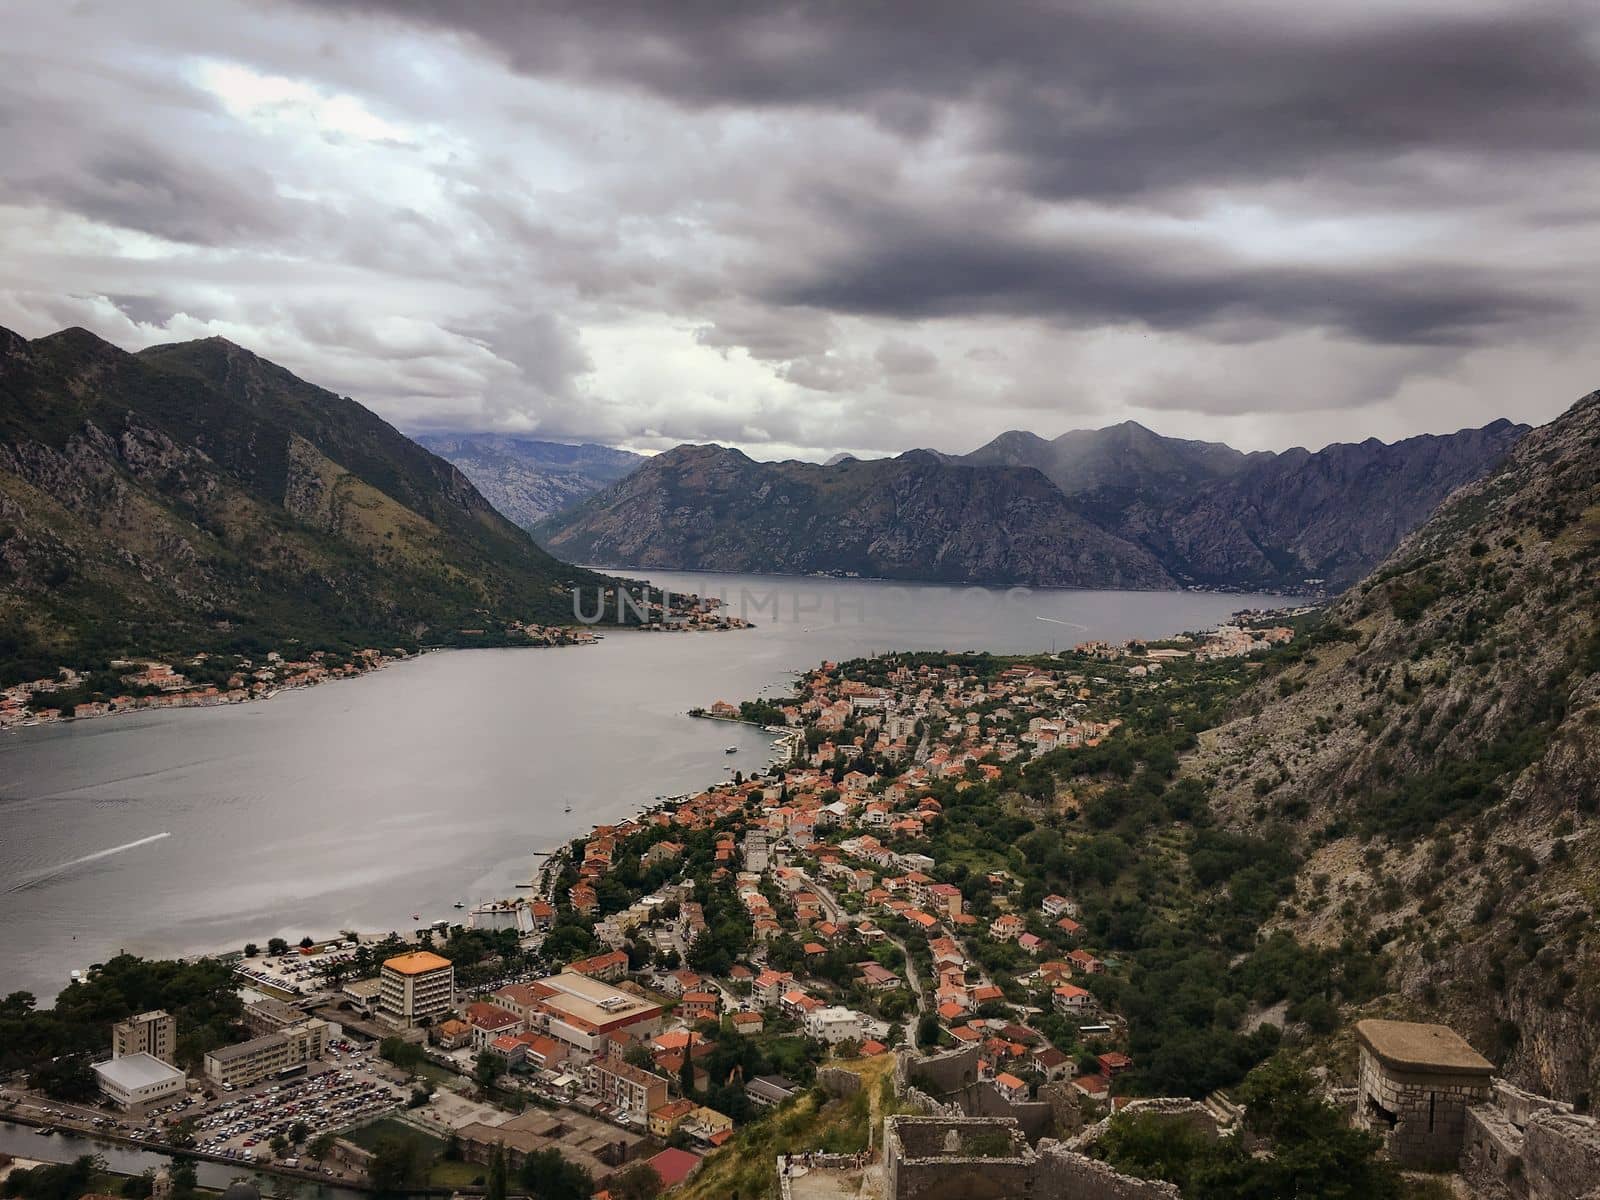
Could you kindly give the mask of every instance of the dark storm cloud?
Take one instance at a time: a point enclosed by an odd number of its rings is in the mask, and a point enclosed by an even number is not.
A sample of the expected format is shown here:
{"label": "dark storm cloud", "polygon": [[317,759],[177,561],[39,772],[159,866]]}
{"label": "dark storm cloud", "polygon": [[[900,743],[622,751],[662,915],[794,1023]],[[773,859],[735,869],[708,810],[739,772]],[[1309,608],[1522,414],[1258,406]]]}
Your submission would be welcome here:
{"label": "dark storm cloud", "polygon": [[1318,169],[1333,158],[1384,158],[1411,150],[1516,153],[1592,149],[1600,135],[1600,88],[1592,14],[1575,4],[1520,4],[1463,12],[1407,12],[1400,6],[1252,6],[1116,2],[972,4],[962,0],[922,0],[915,4],[815,2],[741,5],[712,0],[617,3],[413,0],[348,0],[345,11],[385,14],[468,37],[523,72],[643,90],[689,108],[814,108],[867,113],[909,136],[928,132],[955,105],[969,106],[985,130],[985,147],[1028,183],[1052,195],[1125,193]]}
{"label": "dark storm cloud", "polygon": [[940,318],[995,314],[1095,325],[1135,322],[1157,330],[1210,330],[1227,340],[1267,336],[1285,326],[1324,326],[1365,342],[1404,344],[1462,344],[1487,330],[1548,319],[1569,311],[1570,303],[1484,272],[1446,263],[1332,267],[1248,266],[1223,254],[1166,239],[1029,237],[995,225],[951,225],[910,212],[849,201],[827,205],[832,225],[850,230],[847,245],[825,258],[809,261],[769,282],[762,292],[771,303],[905,319]]}
{"label": "dark storm cloud", "polygon": [[1546,410],[1595,384],[1586,336],[1600,312],[1600,9],[1563,0],[1343,0],[1327,6],[1263,1],[826,0],[745,4],[714,0],[174,0],[147,7],[27,0],[0,45],[0,320],[36,333],[79,322],[129,345],[219,333],[370,403],[404,426],[544,430],[649,446],[719,437],[772,453],[971,448],[1009,425],[1045,432],[1160,413],[1163,431],[1263,446],[1370,432],[1389,437],[1491,418],[1537,394]]}

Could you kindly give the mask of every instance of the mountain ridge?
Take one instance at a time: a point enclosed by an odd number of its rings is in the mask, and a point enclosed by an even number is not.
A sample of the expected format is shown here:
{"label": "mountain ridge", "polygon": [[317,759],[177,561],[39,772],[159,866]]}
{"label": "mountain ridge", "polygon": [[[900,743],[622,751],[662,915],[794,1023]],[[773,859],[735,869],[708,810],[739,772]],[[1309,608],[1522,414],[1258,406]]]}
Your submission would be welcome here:
{"label": "mountain ridge", "polygon": [[[1171,580],[1148,553],[1112,537],[1081,517],[1040,473],[1028,468],[973,468],[950,465],[929,452],[909,451],[893,459],[845,460],[830,467],[805,462],[759,463],[740,451],[715,445],[682,445],[653,458],[622,481],[535,529],[552,548],[579,561],[647,567],[695,566],[700,569],[798,574],[832,571],[886,578],[978,583],[1012,581],[1046,586],[1171,587]],[[997,524],[1006,536],[994,538]]]}
{"label": "mountain ridge", "polygon": [[1600,585],[1600,391],[1522,439],[1497,469],[1460,489],[1330,610],[1324,630],[1245,696],[1234,720],[1201,736],[1202,750],[1188,769],[1210,782],[1217,821],[1283,838],[1305,856],[1295,889],[1272,924],[1318,945],[1365,939],[1390,959],[1395,991],[1380,1002],[1383,1013],[1444,1020],[1501,1060],[1511,1081],[1567,1100],[1588,1100],[1600,1085],[1600,946],[1591,922],[1600,880],[1600,633],[1594,597]]}
{"label": "mountain ridge", "polygon": [[[967,456],[917,448],[873,463],[913,464],[922,470],[1029,471],[1048,483],[1061,502],[1051,502],[1069,544],[1083,544],[1085,523],[1111,541],[1099,543],[1101,572],[1056,567],[988,577],[985,582],[1107,587],[1127,573],[1109,568],[1111,558],[1139,564],[1140,586],[1336,592],[1358,579],[1452,491],[1494,465],[1527,429],[1502,419],[1483,427],[1395,442],[1337,443],[1318,451],[1244,452],[1216,443],[1167,439],[1131,421],[1100,430],[1070,431],[1051,442],[1024,431],[1008,431]],[[533,531],[558,551],[571,547],[579,558],[625,566],[788,573],[801,561],[811,570],[861,573],[860,561],[809,553],[791,538],[816,534],[819,514],[790,493],[791,541],[774,528],[761,545],[731,553],[738,531],[714,528],[729,510],[725,497],[699,494],[686,479],[664,482],[665,466],[646,463],[632,477],[538,523]],[[887,481],[894,472],[846,458],[825,464],[758,462],[742,452],[720,447],[737,460],[751,496],[766,496],[781,480],[795,481],[796,473],[864,469]],[[968,502],[960,517],[971,540],[987,522],[990,540],[1014,536],[999,510],[986,516]],[[854,475],[861,504],[877,512],[893,495],[863,486],[868,476]],[[924,509],[929,527],[920,541],[937,545],[938,518]],[[1034,529],[1028,552],[1047,552],[1048,538]],[[991,551],[988,569],[1001,570],[1009,556]],[[653,515],[633,526],[629,507]],[[887,577],[919,578],[899,565]],[[935,568],[919,577],[937,581],[947,575]],[[908,535],[902,513],[894,536]],[[677,515],[670,521],[658,519],[665,506]],[[651,483],[661,483],[663,495],[648,495]]]}
{"label": "mountain ridge", "polygon": [[458,469],[409,440],[375,414],[223,339],[165,345],[130,354],[80,328],[29,340],[9,330],[0,334],[0,673],[26,679],[126,655],[298,642],[336,647],[454,639],[463,625],[570,617],[569,584],[600,582],[600,577],[558,562],[492,508]]}

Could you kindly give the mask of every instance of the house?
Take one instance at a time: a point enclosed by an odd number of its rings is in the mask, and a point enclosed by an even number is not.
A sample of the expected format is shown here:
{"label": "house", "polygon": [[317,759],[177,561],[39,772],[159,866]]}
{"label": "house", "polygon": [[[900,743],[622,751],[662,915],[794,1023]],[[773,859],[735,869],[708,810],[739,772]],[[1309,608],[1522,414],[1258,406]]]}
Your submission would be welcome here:
{"label": "house", "polygon": [[1073,1064],[1070,1058],[1054,1046],[1048,1045],[1033,1049],[1031,1056],[1034,1066],[1048,1080],[1053,1082],[1064,1078],[1069,1075]]}
{"label": "house", "polygon": [[863,1036],[861,1014],[842,1006],[826,1006],[807,1012],[802,1019],[807,1036],[831,1045],[846,1041],[860,1041]]}
{"label": "house", "polygon": [[997,940],[1006,941],[1017,939],[1025,930],[1025,925],[1021,918],[1015,914],[1007,913],[995,918],[990,924],[989,929],[990,936]]}
{"label": "house", "polygon": [[713,991],[684,992],[676,1011],[685,1021],[694,1022],[710,1019],[716,1019],[720,1011],[721,999],[720,993]]}
{"label": "house", "polygon": [[526,1047],[517,1035],[506,1034],[495,1038],[486,1047],[487,1051],[504,1060],[508,1066],[519,1066],[525,1061]]}
{"label": "house", "polygon": [[619,949],[608,953],[580,960],[569,965],[567,969],[572,972],[609,982],[614,982],[624,977],[627,973],[629,965],[628,955]]}
{"label": "house", "polygon": [[900,977],[876,962],[868,962],[862,966],[858,973],[858,977],[864,986],[870,990],[879,991],[893,990],[901,985]]}
{"label": "house", "polygon": [[1110,1087],[1110,1080],[1101,1074],[1081,1076],[1073,1079],[1072,1086],[1083,1095],[1097,1101],[1105,1101],[1109,1095]]}
{"label": "house", "polygon": [[1081,924],[1072,918],[1063,916],[1054,923],[1054,927],[1064,936],[1070,939],[1075,939],[1082,934],[1083,928]]}
{"label": "house", "polygon": [[1045,943],[1034,934],[1025,932],[1018,937],[1017,942],[1018,946],[1028,954],[1036,956],[1045,950]]}
{"label": "house", "polygon": [[1101,961],[1084,950],[1078,949],[1070,952],[1067,956],[1077,970],[1091,974],[1105,973],[1105,966]]}
{"label": "house", "polygon": [[684,1123],[684,1128],[698,1139],[706,1142],[713,1146],[720,1146],[732,1136],[734,1123],[732,1118],[714,1109],[704,1106],[699,1106],[690,1115]]}
{"label": "house", "polygon": [[1002,1072],[996,1075],[993,1082],[996,1088],[1005,1099],[1012,1103],[1026,1103],[1029,1098],[1029,1091],[1028,1086],[1023,1080],[1009,1073]]}
{"label": "house", "polygon": [[766,969],[757,976],[752,986],[752,996],[764,1007],[770,1007],[777,1003],[794,980],[792,973]]}
{"label": "house", "polygon": [[472,1026],[466,1022],[454,1018],[446,1020],[433,1028],[431,1033],[436,1045],[445,1050],[459,1049],[470,1044],[472,1040]]}
{"label": "house", "polygon": [[1113,1078],[1129,1069],[1133,1066],[1133,1060],[1127,1055],[1120,1052],[1112,1051],[1096,1056],[1102,1068],[1102,1073],[1108,1077]]}
{"label": "house", "polygon": [[762,1107],[770,1107],[780,1104],[796,1095],[803,1089],[797,1084],[781,1075],[754,1076],[746,1085],[745,1094],[752,1103]]}
{"label": "house", "polygon": [[662,1192],[676,1187],[686,1181],[701,1166],[701,1157],[689,1151],[676,1148],[667,1148],[648,1159],[647,1163],[660,1179]]}
{"label": "house", "polygon": [[1053,989],[1052,998],[1052,1006],[1056,1011],[1066,1014],[1079,1014],[1089,1011],[1093,1005],[1093,996],[1083,988],[1072,985],[1061,985]]}
{"label": "house", "polygon": [[665,1140],[693,1113],[697,1106],[693,1100],[680,1097],[654,1109],[649,1113],[649,1128],[652,1135]]}
{"label": "house", "polygon": [[734,1030],[741,1035],[749,1036],[763,1032],[764,1026],[764,1017],[762,1013],[742,1011],[733,1014],[731,1020]]}
{"label": "house", "polygon": [[487,1049],[492,1041],[503,1034],[520,1032],[523,1026],[522,1018],[515,1012],[487,1002],[475,1002],[467,1006],[466,1014],[468,1023],[472,1029],[472,1046],[479,1051]]}

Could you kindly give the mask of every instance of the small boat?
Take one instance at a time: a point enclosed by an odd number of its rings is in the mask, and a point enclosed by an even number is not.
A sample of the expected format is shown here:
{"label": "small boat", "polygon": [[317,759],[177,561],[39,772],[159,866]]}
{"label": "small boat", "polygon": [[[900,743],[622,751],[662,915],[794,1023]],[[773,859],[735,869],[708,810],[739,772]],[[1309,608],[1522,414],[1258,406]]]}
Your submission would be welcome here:
{"label": "small boat", "polygon": [[738,752],[738,747],[735,745],[731,745],[725,748],[725,754],[731,755]]}
{"label": "small boat", "polygon": [[452,906],[456,909],[462,909],[466,907],[464,902],[458,901]]}
{"label": "small boat", "polygon": [[573,809],[569,802],[564,808],[564,813],[572,813]]}
{"label": "small boat", "polygon": [[411,919],[414,920],[420,920],[420,913],[413,913]]}

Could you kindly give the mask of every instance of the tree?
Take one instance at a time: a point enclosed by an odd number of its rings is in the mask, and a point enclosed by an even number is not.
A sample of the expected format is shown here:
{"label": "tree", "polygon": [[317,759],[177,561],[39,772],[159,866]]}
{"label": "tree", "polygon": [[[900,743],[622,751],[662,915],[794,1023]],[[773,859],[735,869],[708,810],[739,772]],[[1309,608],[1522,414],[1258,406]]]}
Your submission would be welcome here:
{"label": "tree", "polygon": [[486,1200],[506,1200],[508,1191],[508,1169],[504,1149],[501,1144],[496,1143],[491,1154],[486,1191]]}
{"label": "tree", "polygon": [[302,949],[310,949],[315,946],[315,942],[313,938],[307,935],[300,940],[299,945]]}
{"label": "tree", "polygon": [[293,1122],[288,1134],[289,1140],[295,1145],[303,1144],[310,1135],[310,1127],[304,1120]]}
{"label": "tree", "polygon": [[679,1072],[679,1082],[682,1095],[686,1098],[692,1098],[695,1090],[695,1068],[690,1044],[685,1044],[684,1059]]}
{"label": "tree", "polygon": [[608,1184],[608,1189],[616,1200],[653,1200],[660,1195],[662,1188],[661,1176],[646,1162],[637,1162],[613,1177]]}
{"label": "tree", "polygon": [[595,1190],[591,1175],[586,1169],[563,1158],[555,1148],[549,1148],[528,1155],[518,1173],[518,1184],[539,1200],[588,1200]]}
{"label": "tree", "polygon": [[98,1095],[98,1082],[88,1054],[75,1054],[57,1058],[41,1065],[32,1072],[29,1080],[30,1086],[55,1099],[80,1103],[92,1102]]}
{"label": "tree", "polygon": [[414,1137],[401,1135],[383,1135],[375,1141],[368,1169],[368,1178],[374,1189],[380,1195],[392,1194],[421,1183],[427,1166],[426,1155],[420,1140]]}
{"label": "tree", "polygon": [[286,954],[289,948],[286,940],[280,937],[274,937],[269,939],[267,946],[267,952],[269,956],[280,956]]}
{"label": "tree", "polygon": [[917,1042],[920,1047],[931,1047],[938,1045],[940,1028],[937,1017],[931,1013],[924,1013],[919,1019],[917,1027]]}
{"label": "tree", "polygon": [[325,1164],[334,1151],[336,1138],[332,1132],[320,1134],[311,1140],[306,1151],[308,1156],[321,1166]]}
{"label": "tree", "polygon": [[253,958],[259,955],[259,946],[253,942],[247,942],[243,948],[243,953],[246,958]]}
{"label": "tree", "polygon": [[424,1061],[425,1055],[421,1046],[396,1036],[383,1038],[379,1045],[379,1055],[403,1070],[412,1070]]}
{"label": "tree", "polygon": [[484,1050],[477,1056],[474,1066],[474,1078],[485,1091],[491,1089],[506,1067],[505,1060],[490,1050]]}

